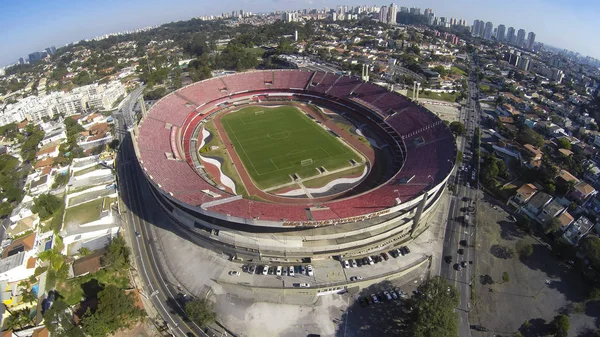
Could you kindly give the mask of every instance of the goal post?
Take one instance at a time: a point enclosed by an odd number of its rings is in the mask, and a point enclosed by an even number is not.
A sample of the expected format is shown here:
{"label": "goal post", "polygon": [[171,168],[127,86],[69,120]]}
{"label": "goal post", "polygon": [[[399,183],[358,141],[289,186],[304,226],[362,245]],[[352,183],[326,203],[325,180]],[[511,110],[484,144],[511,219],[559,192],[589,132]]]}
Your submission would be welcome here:
{"label": "goal post", "polygon": [[313,163],[313,162],[312,158],[308,158],[310,159],[305,159],[301,161],[301,166],[305,166],[312,165]]}
{"label": "goal post", "polygon": [[264,110],[259,110],[261,111],[255,111],[255,115],[260,115],[264,114]]}

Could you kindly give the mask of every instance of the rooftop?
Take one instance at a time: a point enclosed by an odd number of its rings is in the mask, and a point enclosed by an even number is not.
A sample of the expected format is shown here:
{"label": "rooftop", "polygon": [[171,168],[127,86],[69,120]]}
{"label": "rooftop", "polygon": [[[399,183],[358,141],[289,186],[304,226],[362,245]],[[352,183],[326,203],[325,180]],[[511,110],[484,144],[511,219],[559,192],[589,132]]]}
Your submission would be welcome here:
{"label": "rooftop", "polygon": [[20,252],[28,251],[32,249],[35,242],[36,234],[37,233],[33,233],[26,236],[13,241],[9,246],[7,246],[3,252],[2,257],[3,259],[12,255],[14,255]]}

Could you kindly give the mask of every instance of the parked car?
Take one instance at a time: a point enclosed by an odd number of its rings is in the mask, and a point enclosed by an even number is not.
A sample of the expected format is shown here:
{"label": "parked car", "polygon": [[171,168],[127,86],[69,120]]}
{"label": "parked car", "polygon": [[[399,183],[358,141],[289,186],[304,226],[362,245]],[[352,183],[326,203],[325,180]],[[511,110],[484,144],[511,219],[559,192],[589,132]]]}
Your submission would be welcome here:
{"label": "parked car", "polygon": [[287,276],[288,274],[288,269],[285,267],[283,267],[282,270],[282,276]]}
{"label": "parked car", "polygon": [[139,232],[137,231],[135,231],[135,233],[136,237],[140,238],[141,236]]}
{"label": "parked car", "polygon": [[379,303],[379,301],[378,297],[374,294],[372,294],[371,297],[372,298],[374,303]]}
{"label": "parked car", "polygon": [[374,265],[375,263],[373,259],[369,256],[368,258],[367,256],[367,263],[370,265]]}
{"label": "parked car", "polygon": [[399,297],[397,293],[393,290],[391,290],[389,291],[392,296],[394,300],[397,300]]}
{"label": "parked car", "polygon": [[229,271],[229,275],[232,276],[240,276],[240,272],[238,271]]}
{"label": "parked car", "polygon": [[300,266],[300,274],[304,274],[306,273],[306,269],[305,266]]}
{"label": "parked car", "polygon": [[363,263],[362,259],[356,259],[356,261],[355,261],[358,267],[360,267],[364,264]]}
{"label": "parked car", "polygon": [[392,296],[391,295],[388,291],[384,291],[383,293],[386,299],[390,301],[392,300]]}
{"label": "parked car", "polygon": [[368,259],[366,258],[368,257],[364,257],[362,260],[363,265],[368,265],[370,264]]}
{"label": "parked car", "polygon": [[276,271],[275,272],[277,276],[281,276],[282,274],[282,268],[281,266],[277,266],[276,269]]}
{"label": "parked car", "polygon": [[248,269],[248,272],[251,274],[255,274],[256,272],[256,266],[254,265],[250,265]]}
{"label": "parked car", "polygon": [[350,263],[347,261],[343,261],[343,267],[346,268],[350,268]]}
{"label": "parked car", "polygon": [[266,266],[261,267],[263,268],[262,270],[262,274],[264,275],[268,275],[269,267],[265,265]]}
{"label": "parked car", "polygon": [[352,259],[350,261],[352,269],[353,268],[357,267],[357,263],[356,260]]}
{"label": "parked car", "polygon": [[382,256],[385,261],[387,261],[389,258],[388,254],[387,254],[384,252],[383,251],[380,255]]}
{"label": "parked car", "polygon": [[310,286],[310,284],[308,283],[301,283],[300,282],[299,287],[304,288],[309,288]]}
{"label": "parked car", "polygon": [[399,255],[397,251],[396,250],[393,250],[389,251],[389,253],[393,258],[397,258]]}
{"label": "parked car", "polygon": [[310,265],[308,265],[307,268],[307,272],[308,276],[313,276],[314,274],[313,267]]}
{"label": "parked car", "polygon": [[293,276],[295,275],[294,268],[293,266],[289,266],[288,269],[288,274],[289,276]]}
{"label": "parked car", "polygon": [[352,276],[351,278],[350,276],[350,281],[358,281],[363,279],[362,276]]}

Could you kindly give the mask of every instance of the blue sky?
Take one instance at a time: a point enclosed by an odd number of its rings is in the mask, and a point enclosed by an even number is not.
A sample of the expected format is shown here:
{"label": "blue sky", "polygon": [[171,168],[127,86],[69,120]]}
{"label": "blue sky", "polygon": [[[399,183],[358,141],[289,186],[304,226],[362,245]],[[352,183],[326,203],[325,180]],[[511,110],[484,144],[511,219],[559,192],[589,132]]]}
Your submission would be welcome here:
{"label": "blue sky", "polygon": [[[12,0],[0,0],[0,66],[15,62],[20,56],[25,57],[31,52],[53,45],[60,47],[67,43],[108,33],[187,19],[196,16],[214,14],[239,9],[254,12],[265,12],[277,10],[332,7],[343,4],[352,5],[390,4],[382,1],[348,0],[341,2],[326,0],[231,0],[227,1],[201,0],[172,0],[168,1],[150,0],[113,0],[99,1],[79,0],[29,0],[25,3]],[[600,45],[597,41],[598,21],[600,14],[600,2],[596,0],[493,0],[405,0],[396,2],[399,6],[432,8],[437,16],[464,18],[471,24],[474,18],[493,22],[495,26],[502,24],[536,32],[538,41],[573,50],[600,59]]]}

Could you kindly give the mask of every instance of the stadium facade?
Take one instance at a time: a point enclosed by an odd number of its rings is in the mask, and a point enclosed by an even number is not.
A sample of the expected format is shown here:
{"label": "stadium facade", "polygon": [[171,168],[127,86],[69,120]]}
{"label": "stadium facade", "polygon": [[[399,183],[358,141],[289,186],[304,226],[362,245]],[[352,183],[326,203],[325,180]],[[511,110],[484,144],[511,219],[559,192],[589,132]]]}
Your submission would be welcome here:
{"label": "stadium facade", "polygon": [[[234,74],[194,83],[166,96],[153,105],[133,131],[135,148],[139,163],[158,202],[193,241],[244,259],[286,260],[325,258],[337,255],[350,256],[386,249],[414,238],[424,231],[435,212],[454,165],[457,152],[455,140],[447,125],[431,112],[387,88],[353,77],[330,73],[296,70],[270,70]],[[246,198],[236,193],[224,179],[212,179],[208,172],[213,164],[198,152],[205,143],[205,123],[235,107],[272,101],[309,103],[340,113],[368,138],[379,153],[385,154],[385,161],[372,163],[381,166],[356,186],[335,196],[308,198],[290,198],[274,195],[264,198]]]}

